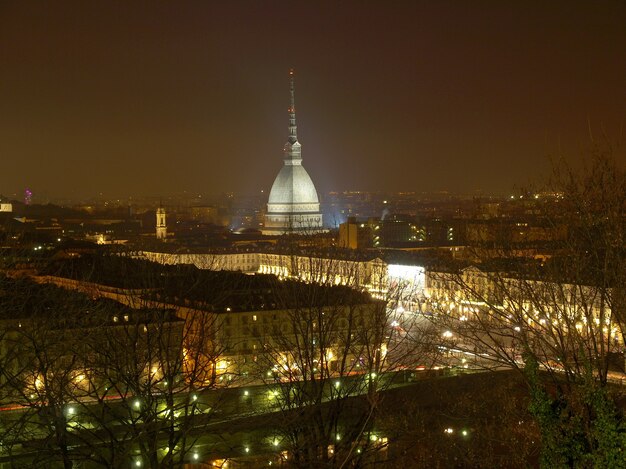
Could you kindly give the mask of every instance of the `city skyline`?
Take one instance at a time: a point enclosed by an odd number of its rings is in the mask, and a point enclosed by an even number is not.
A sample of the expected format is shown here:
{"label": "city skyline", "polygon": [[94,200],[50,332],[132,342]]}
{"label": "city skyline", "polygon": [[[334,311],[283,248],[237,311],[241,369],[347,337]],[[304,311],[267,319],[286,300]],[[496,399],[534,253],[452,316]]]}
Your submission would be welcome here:
{"label": "city skyline", "polygon": [[[616,2],[570,2],[509,4],[399,3],[389,6],[349,2],[308,5],[187,2],[182,6],[128,4],[86,5],[80,2],[26,4],[10,1],[0,6],[1,77],[0,150],[4,167],[0,175],[0,195],[21,194],[29,187],[36,196],[80,198],[98,195],[115,197],[181,193],[268,192],[282,161],[282,148],[286,135],[286,72],[291,66],[297,70],[300,136],[309,170],[321,194],[335,190],[396,191],[506,192],[542,178],[549,172],[549,158],[562,154],[574,162],[590,142],[589,131],[597,138],[604,133],[612,143],[621,140],[626,98],[624,60],[626,5]],[[623,164],[626,160],[622,150],[616,155]]]}

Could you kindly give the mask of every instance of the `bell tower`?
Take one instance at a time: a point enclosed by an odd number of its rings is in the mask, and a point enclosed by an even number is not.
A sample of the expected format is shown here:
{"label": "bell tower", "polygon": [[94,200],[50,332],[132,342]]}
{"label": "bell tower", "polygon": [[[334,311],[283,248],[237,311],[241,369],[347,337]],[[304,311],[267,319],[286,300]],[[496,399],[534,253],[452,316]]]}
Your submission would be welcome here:
{"label": "bell tower", "polygon": [[156,239],[165,241],[167,236],[166,215],[165,209],[160,205],[156,212]]}

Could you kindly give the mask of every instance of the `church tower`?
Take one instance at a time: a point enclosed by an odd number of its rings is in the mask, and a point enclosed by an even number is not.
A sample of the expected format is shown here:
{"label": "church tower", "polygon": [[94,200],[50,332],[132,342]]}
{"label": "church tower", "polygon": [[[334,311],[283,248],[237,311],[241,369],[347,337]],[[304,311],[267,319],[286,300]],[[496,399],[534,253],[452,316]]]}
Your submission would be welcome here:
{"label": "church tower", "polygon": [[165,209],[160,205],[156,212],[156,238],[159,240],[166,240],[167,234],[166,218],[166,214]]}
{"label": "church tower", "polygon": [[283,165],[274,182],[270,192],[265,219],[263,234],[272,235],[289,233],[306,234],[318,233],[322,231],[322,216],[317,192],[309,175],[302,165],[301,145],[298,141],[295,110],[295,94],[294,71],[290,69],[289,74],[290,97],[288,136],[288,140],[284,147],[283,154]]}

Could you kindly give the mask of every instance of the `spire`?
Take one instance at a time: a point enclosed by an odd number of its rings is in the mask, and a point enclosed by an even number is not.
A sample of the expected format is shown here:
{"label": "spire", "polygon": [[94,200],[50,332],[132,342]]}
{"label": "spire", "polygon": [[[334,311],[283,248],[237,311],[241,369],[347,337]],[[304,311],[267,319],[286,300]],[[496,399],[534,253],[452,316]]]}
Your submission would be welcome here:
{"label": "spire", "polygon": [[297,141],[297,130],[295,114],[295,91],[294,74],[294,70],[290,68],[289,73],[290,97],[289,118],[289,136],[288,141],[292,144]]}
{"label": "spire", "polygon": [[295,114],[295,76],[294,78],[295,73],[293,69],[289,69],[290,100],[290,107],[288,108],[289,118],[289,133],[288,140],[284,148],[285,164],[292,165],[297,165],[301,164],[301,146],[297,138],[297,130]]}

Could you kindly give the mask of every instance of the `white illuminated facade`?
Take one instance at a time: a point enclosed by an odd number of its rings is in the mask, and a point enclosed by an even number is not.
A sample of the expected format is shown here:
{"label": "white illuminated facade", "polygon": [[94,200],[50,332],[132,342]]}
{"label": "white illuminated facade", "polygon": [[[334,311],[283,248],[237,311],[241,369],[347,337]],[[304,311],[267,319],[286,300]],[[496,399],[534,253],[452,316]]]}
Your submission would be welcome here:
{"label": "white illuminated facade", "polygon": [[140,256],[141,257],[151,261],[166,265],[175,265],[184,264],[193,265],[198,268],[204,270],[215,270],[238,271],[249,274],[255,273],[259,271],[259,253],[242,252],[226,253],[173,253],[153,252],[143,251]]}
{"label": "white illuminated facade", "polygon": [[363,288],[371,292],[379,294],[386,290],[387,280],[386,264],[382,260],[377,258],[366,261],[347,260],[324,257],[299,256],[280,254],[268,254],[264,253],[259,255],[259,273],[273,274],[283,278],[294,278],[312,283],[351,286],[357,288]]}
{"label": "white illuminated facade", "polygon": [[142,251],[140,257],[166,265],[191,264],[200,269],[238,271],[249,274],[272,274],[282,278],[298,279],[310,283],[342,285],[365,289],[377,297],[384,297],[392,287],[394,291],[413,292],[422,298],[424,285],[424,268],[417,266],[401,266],[389,265],[380,259],[358,260],[273,253],[247,252],[217,253],[166,253]]}

